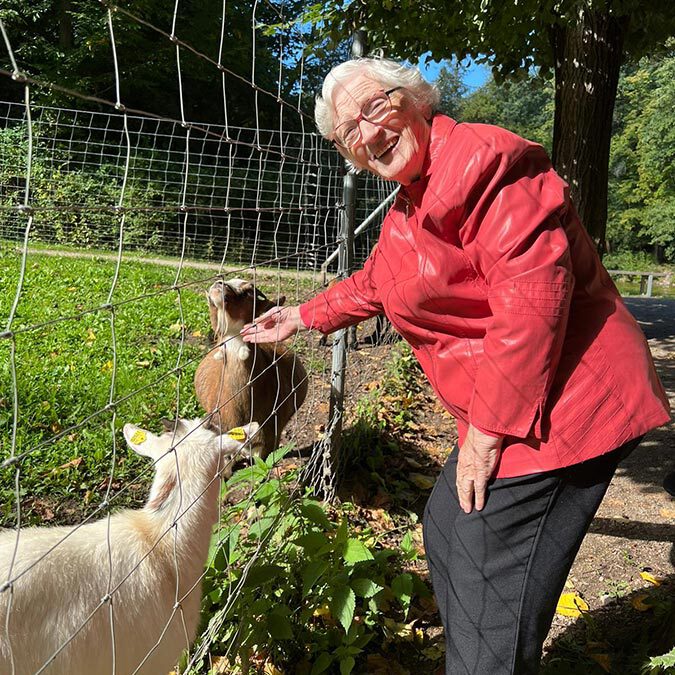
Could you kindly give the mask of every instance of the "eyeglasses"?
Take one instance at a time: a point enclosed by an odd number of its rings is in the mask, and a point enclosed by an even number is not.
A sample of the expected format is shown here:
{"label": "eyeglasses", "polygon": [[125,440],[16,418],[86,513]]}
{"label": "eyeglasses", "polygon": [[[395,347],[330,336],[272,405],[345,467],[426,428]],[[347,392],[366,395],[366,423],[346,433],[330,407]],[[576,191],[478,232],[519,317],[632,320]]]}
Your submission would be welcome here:
{"label": "eyeglasses", "polygon": [[346,149],[352,147],[360,141],[362,136],[360,128],[360,122],[365,119],[368,122],[376,124],[385,121],[392,111],[392,107],[390,98],[390,94],[402,88],[401,85],[379,93],[367,101],[362,107],[360,113],[357,118],[342,123],[335,128],[333,141],[339,146]]}

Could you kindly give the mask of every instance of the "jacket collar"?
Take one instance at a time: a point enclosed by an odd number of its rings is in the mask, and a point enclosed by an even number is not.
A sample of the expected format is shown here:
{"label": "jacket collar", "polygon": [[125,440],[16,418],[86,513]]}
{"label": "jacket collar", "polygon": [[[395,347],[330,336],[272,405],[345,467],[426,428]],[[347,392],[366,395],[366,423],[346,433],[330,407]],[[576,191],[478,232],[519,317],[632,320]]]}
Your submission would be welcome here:
{"label": "jacket collar", "polygon": [[432,119],[430,137],[425,159],[420,176],[417,180],[406,186],[401,186],[401,191],[405,193],[411,200],[418,201],[426,188],[436,166],[436,162],[456,125],[456,121],[449,117],[440,113],[435,113]]}

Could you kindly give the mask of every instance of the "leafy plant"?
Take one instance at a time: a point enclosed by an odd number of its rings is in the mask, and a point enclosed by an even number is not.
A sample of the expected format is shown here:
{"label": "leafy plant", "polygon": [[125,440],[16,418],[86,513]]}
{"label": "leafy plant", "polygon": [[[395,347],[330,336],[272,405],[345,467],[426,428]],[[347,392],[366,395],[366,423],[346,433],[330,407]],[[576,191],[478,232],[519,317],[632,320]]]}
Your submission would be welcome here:
{"label": "leafy plant", "polygon": [[366,648],[376,637],[379,644],[394,626],[406,621],[414,598],[430,594],[420,577],[403,569],[404,562],[418,556],[409,537],[399,551],[379,546],[368,529],[357,531],[348,522],[353,507],[347,503],[335,508],[313,499],[310,491],[297,486],[297,471],[282,472],[275,465],[288,449],[271,454],[266,462],[256,457],[252,465],[236,472],[225,485],[228,491],[245,489],[250,497],[228,508],[222,516],[226,526],[216,535],[205,582],[204,609],[207,643],[212,653],[221,654],[244,669],[256,663],[295,664],[295,672],[313,675],[332,672],[348,675],[364,657]]}

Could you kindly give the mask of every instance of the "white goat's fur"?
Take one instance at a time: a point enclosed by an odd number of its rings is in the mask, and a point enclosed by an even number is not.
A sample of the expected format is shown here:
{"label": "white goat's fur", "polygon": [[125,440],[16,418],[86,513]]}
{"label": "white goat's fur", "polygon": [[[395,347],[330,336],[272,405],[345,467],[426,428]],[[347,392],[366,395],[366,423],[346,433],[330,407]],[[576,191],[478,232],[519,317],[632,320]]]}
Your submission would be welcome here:
{"label": "white goat's fur", "polygon": [[[78,527],[33,527],[20,530],[15,561],[11,570],[12,584],[0,594],[0,674],[30,675],[38,671],[70,637],[75,636],[44,671],[45,675],[166,675],[194,639],[199,617],[201,579],[218,510],[219,477],[227,460],[242,449],[244,442],[203,428],[200,420],[180,421],[174,432],[157,436],[128,424],[124,428],[124,435],[131,449],[156,460],[156,473],[147,505],[139,510],[126,510]],[[0,533],[0,584],[8,579],[18,533],[7,530]],[[259,426],[254,423],[243,428],[246,442]],[[99,603],[110,593],[111,602]]]}

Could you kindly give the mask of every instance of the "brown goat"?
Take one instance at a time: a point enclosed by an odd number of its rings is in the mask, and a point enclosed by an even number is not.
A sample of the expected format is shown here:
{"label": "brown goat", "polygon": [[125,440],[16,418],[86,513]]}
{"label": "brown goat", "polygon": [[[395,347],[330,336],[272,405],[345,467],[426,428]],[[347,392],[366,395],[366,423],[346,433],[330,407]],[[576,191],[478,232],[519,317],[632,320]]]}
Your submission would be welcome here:
{"label": "brown goat", "polygon": [[259,442],[252,449],[264,458],[278,446],[282,431],[306,398],[308,388],[307,373],[295,354],[281,343],[267,344],[245,344],[240,336],[240,330],[270,308],[284,303],[285,296],[273,303],[250,282],[239,279],[216,281],[207,292],[211,324],[215,335],[216,347],[200,362],[195,375],[196,395],[203,408],[212,415],[210,424],[217,429],[228,429],[255,421],[262,427],[257,436]]}

